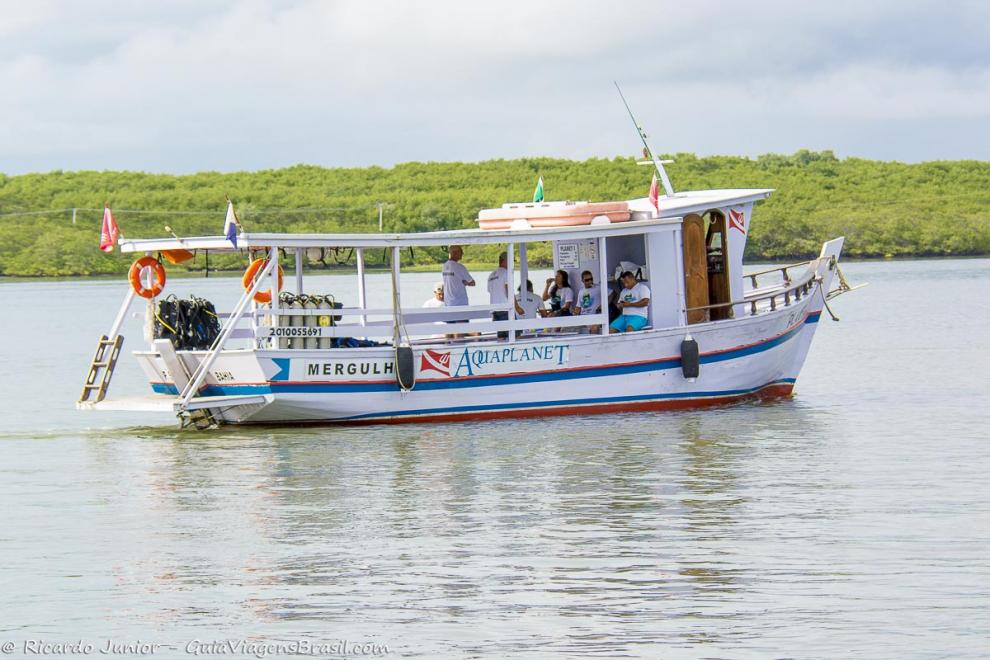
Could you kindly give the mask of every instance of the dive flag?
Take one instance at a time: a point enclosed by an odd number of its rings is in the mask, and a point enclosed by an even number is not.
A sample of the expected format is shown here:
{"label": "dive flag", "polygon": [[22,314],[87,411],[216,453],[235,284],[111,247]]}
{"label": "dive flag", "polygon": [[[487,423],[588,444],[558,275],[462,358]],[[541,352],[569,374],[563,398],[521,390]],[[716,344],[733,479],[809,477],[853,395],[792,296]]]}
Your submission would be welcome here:
{"label": "dive flag", "polygon": [[116,244],[120,234],[119,229],[113,217],[109,206],[105,206],[105,210],[102,222],[100,249],[105,252],[112,252],[115,244]]}
{"label": "dive flag", "polygon": [[224,233],[226,238],[231,241],[234,247],[237,248],[237,237],[238,223],[234,211],[232,202],[228,200],[228,204],[224,226]]}
{"label": "dive flag", "polygon": [[744,210],[729,209],[729,227],[736,229],[745,235],[747,232],[745,224],[745,214]]}
{"label": "dive flag", "polygon": [[450,376],[450,352],[442,352],[425,349],[421,357],[420,373],[429,370],[433,370],[445,376]]}
{"label": "dive flag", "polygon": [[540,176],[534,193],[533,199],[533,203],[538,203],[544,201],[544,185],[543,181],[542,176]]}
{"label": "dive flag", "polygon": [[659,204],[659,197],[658,182],[656,174],[654,172],[649,192],[649,200],[655,208],[658,216],[660,215]]}

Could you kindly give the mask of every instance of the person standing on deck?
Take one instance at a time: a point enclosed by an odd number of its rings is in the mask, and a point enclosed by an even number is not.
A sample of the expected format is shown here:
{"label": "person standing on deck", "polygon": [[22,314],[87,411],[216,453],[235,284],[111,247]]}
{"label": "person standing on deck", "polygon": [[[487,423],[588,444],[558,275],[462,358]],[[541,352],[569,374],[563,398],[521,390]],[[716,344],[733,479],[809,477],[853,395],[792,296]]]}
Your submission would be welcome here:
{"label": "person standing on deck", "polygon": [[[507,266],[507,252],[501,252],[498,258],[498,267],[489,275],[487,286],[490,298],[490,305],[504,305],[509,303],[509,290]],[[492,317],[493,321],[504,321],[508,320],[508,311],[492,311]],[[508,331],[501,331],[497,333],[499,339],[504,339],[508,338]]]}
{"label": "person standing on deck", "polygon": [[[475,281],[465,267],[459,263],[463,256],[463,248],[458,245],[451,245],[448,249],[449,259],[444,263],[442,272],[444,287],[444,306],[467,306],[469,302],[466,286],[475,286]],[[447,321],[449,322],[468,322],[468,319]]]}

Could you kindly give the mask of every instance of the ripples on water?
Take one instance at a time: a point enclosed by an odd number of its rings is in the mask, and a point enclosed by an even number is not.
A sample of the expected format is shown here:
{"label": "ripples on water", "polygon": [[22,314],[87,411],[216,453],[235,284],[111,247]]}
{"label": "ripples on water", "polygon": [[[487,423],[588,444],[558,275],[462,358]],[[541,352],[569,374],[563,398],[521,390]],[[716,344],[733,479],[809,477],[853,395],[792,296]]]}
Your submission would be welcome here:
{"label": "ripples on water", "polygon": [[16,328],[0,355],[0,366],[13,375],[2,393],[16,404],[0,437],[0,638],[137,638],[178,642],[249,635],[261,639],[385,641],[398,657],[540,656],[875,656],[982,655],[988,640],[990,508],[987,483],[987,303],[979,301],[990,277],[990,260],[848,265],[847,275],[873,284],[834,305],[843,322],[822,324],[795,400],[698,411],[429,426],[177,432],[164,417],[160,426],[128,426],[141,418],[88,416],[70,410],[94,338],[114,304],[105,284],[2,284],[0,290],[13,296],[76,291],[81,310],[105,296],[100,314],[79,312],[87,333],[53,319],[43,339]]}

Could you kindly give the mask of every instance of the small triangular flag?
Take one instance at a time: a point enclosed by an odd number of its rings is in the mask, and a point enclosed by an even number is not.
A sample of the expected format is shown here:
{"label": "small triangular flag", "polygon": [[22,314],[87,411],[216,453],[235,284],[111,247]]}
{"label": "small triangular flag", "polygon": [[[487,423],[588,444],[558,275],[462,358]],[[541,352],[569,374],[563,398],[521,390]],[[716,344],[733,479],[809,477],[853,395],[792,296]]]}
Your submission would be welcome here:
{"label": "small triangular flag", "polygon": [[112,252],[120,235],[119,229],[113,217],[109,206],[105,206],[105,210],[102,223],[101,234],[100,249],[107,253]]}
{"label": "small triangular flag", "polygon": [[540,176],[534,193],[533,199],[533,203],[543,202],[544,198],[544,185],[543,181],[542,176]]}
{"label": "small triangular flag", "polygon": [[232,202],[228,200],[228,205],[225,219],[224,230],[225,237],[231,242],[236,249],[237,246],[237,240],[238,222],[235,215]]}
{"label": "small triangular flag", "polygon": [[655,172],[653,176],[649,192],[649,199],[655,208],[658,216],[660,215],[659,202],[659,193],[658,180]]}

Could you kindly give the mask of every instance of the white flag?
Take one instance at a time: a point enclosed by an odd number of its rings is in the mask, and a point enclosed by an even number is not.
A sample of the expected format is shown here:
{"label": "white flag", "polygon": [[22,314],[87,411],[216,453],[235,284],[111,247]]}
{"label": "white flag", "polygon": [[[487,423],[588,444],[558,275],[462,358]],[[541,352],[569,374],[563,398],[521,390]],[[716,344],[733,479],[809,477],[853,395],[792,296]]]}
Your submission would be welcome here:
{"label": "white flag", "polygon": [[237,232],[238,228],[237,221],[235,216],[232,202],[228,200],[228,204],[224,226],[224,233],[227,239],[230,240],[235,248],[237,247]]}

